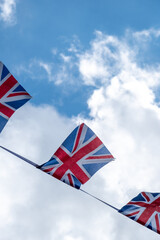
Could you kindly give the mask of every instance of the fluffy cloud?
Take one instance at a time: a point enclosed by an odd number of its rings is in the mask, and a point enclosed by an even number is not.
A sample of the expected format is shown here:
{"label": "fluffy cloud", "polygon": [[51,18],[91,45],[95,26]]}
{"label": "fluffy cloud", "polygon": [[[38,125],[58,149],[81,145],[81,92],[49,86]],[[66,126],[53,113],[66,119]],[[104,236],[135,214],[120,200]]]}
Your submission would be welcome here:
{"label": "fluffy cloud", "polygon": [[[111,222],[110,215],[110,208],[106,216],[102,214],[106,207],[104,206],[80,192],[43,173],[1,149],[0,157],[2,164],[0,173],[1,183],[0,181],[1,197],[0,201],[1,205],[1,220],[0,227],[2,239],[23,239],[55,239],[70,240],[75,239],[79,240],[91,238],[97,238],[106,239],[106,234],[112,233],[115,224],[111,224],[106,230],[104,223],[106,220]],[[54,108],[46,105],[38,107],[33,106],[28,103],[22,108],[14,114],[3,131],[1,135],[1,142],[3,145],[33,161],[40,164],[48,160],[64,139],[76,125],[74,120],[68,119],[59,115]],[[104,185],[100,178],[97,178],[97,184]],[[94,229],[99,225],[103,225],[95,233]],[[94,219],[98,212],[102,217]]]}
{"label": "fluffy cloud", "polygon": [[[52,233],[52,225],[57,225],[57,231],[55,237],[57,240],[60,233],[61,235],[63,232],[59,225],[64,216],[66,219],[66,214],[62,214],[62,209],[66,207],[63,203],[63,192],[65,195],[65,188],[60,190],[59,185],[51,178],[30,166],[24,162],[20,161],[11,155],[6,154],[1,148],[1,161],[4,163],[0,173],[1,181],[0,185],[2,195],[0,200],[2,208],[1,209],[1,219],[0,228],[2,232],[1,239],[23,239],[25,233],[25,239],[51,239],[54,234],[54,230]],[[70,131],[75,125],[66,118],[60,117],[53,108],[48,106],[35,107],[29,104],[28,104],[20,111],[16,112],[13,118],[8,123],[1,135],[1,143],[9,148],[33,161],[34,161],[40,164],[48,160]],[[62,217],[59,218],[56,213],[58,209],[62,205],[60,212]],[[46,178],[50,182],[46,183]],[[21,217],[24,212],[25,217]]]}
{"label": "fluffy cloud", "polygon": [[0,18],[5,24],[10,25],[14,25],[16,22],[15,11],[16,13],[16,1],[14,0],[1,0],[0,3]]}
{"label": "fluffy cloud", "polygon": [[[140,53],[139,48],[143,48],[143,41],[152,38],[159,37],[159,31],[150,30],[138,34],[130,32],[131,36],[136,36],[134,40],[134,45],[130,43],[128,36],[129,32],[123,39],[118,39],[113,36],[108,36],[102,33],[98,33],[97,37],[91,42],[91,48],[80,56],[79,67],[84,82],[87,86],[91,84],[97,86],[93,93],[88,100],[88,104],[90,111],[90,115],[92,120],[88,120],[88,124],[97,132],[100,137],[106,144],[117,160],[114,164],[105,168],[101,174],[104,178],[106,185],[105,189],[107,195],[114,204],[120,207],[142,191],[159,192],[159,183],[158,181],[160,168],[159,163],[159,156],[160,152],[159,148],[160,118],[160,111],[159,104],[157,100],[158,95],[157,90],[160,84],[159,68],[159,64],[150,66],[146,64],[142,65],[138,58]],[[126,239],[135,239],[131,230],[131,222],[126,222],[122,227],[115,232],[115,236],[112,236],[108,239]],[[145,228],[144,233],[147,239],[155,238],[154,233],[148,237],[148,232]],[[141,228],[137,229],[136,239],[141,239]],[[92,69],[93,61],[98,70],[94,72],[96,68]],[[118,220],[117,226],[119,225],[122,220]],[[138,35],[138,41],[135,40]]]}

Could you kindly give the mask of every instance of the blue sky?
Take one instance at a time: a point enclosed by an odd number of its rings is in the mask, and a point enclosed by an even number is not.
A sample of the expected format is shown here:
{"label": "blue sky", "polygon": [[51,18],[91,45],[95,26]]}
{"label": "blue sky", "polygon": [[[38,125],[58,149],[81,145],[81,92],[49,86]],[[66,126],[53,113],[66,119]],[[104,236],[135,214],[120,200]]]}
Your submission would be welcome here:
{"label": "blue sky", "polygon": [[[10,1],[10,5],[11,12],[9,16],[1,18],[0,28],[1,40],[1,59],[18,79],[23,82],[33,97],[32,102],[36,104],[49,103],[53,104],[60,112],[69,116],[76,115],[80,112],[87,115],[88,111],[86,101],[90,92],[94,89],[83,86],[78,86],[79,94],[77,88],[70,85],[70,89],[65,93],[63,84],[55,86],[54,82],[50,84],[47,81],[47,76],[42,68],[37,69],[37,64],[31,69],[35,76],[29,76],[27,72],[23,71],[18,74],[16,71],[21,64],[27,69],[31,61],[36,60],[48,63],[52,63],[54,74],[58,69],[61,61],[59,53],[67,54],[71,43],[75,42],[80,45],[81,51],[85,51],[90,45],[91,40],[95,38],[95,31],[97,30],[107,34],[121,37],[124,36],[126,29],[131,29],[134,31],[139,31],[153,27],[158,28],[159,24],[159,6],[158,1],[150,2],[152,1],[134,1],[132,4],[127,1],[99,1],[75,1],[71,0],[69,1],[40,1],[38,5],[32,1]],[[159,58],[158,54],[154,54],[154,58]],[[75,77],[79,77],[76,73],[72,73]],[[155,44],[157,49],[159,42]],[[53,50],[57,52],[54,56]]]}
{"label": "blue sky", "polygon": [[[67,136],[77,124],[84,122],[99,136],[116,159],[115,161],[102,168],[83,188],[91,193],[120,208],[141,191],[160,192],[159,177],[160,167],[159,163],[160,109],[160,30],[159,1],[137,0],[130,2],[126,0],[99,1],[77,0],[32,1],[20,0],[0,0],[0,26],[1,60],[20,83],[32,96],[31,100],[16,112],[8,122],[1,134],[0,140],[3,145],[37,163],[41,164],[48,160]],[[0,155],[1,166],[0,175],[0,225],[1,239],[50,240],[84,240],[88,239],[103,240],[135,240],[155,240],[155,233],[131,221],[103,205],[62,183],[45,175],[1,150]]]}

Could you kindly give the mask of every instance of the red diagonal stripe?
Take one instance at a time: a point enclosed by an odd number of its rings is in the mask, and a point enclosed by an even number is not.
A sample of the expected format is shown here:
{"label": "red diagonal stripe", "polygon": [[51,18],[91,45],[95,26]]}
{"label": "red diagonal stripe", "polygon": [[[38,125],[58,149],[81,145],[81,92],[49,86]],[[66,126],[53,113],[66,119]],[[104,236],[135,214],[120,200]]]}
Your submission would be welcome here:
{"label": "red diagonal stripe", "polygon": [[106,159],[115,158],[111,155],[105,155],[99,156],[93,155],[95,156],[90,156],[86,158],[86,160],[91,159]]}
{"label": "red diagonal stripe", "polygon": [[54,167],[50,167],[52,168],[44,169],[42,170],[47,173],[47,172],[51,172],[52,171]]}
{"label": "red diagonal stripe", "polygon": [[0,87],[0,98],[2,98],[17,82],[17,80],[11,75]]}
{"label": "red diagonal stripe", "polygon": [[69,181],[70,184],[73,188],[73,183],[72,178],[70,174],[67,174]]}
{"label": "red diagonal stripe", "polygon": [[132,202],[130,202],[126,205],[134,205],[144,207],[148,207],[148,203],[138,201],[134,202],[130,201]]}
{"label": "red diagonal stripe", "polygon": [[72,152],[74,152],[76,150],[79,143],[79,142],[81,135],[83,129],[84,123],[80,125],[76,139],[76,140],[74,148]]}
{"label": "red diagonal stripe", "polygon": [[18,93],[11,93],[8,97],[21,96],[25,95],[30,96],[27,92],[20,92]]}
{"label": "red diagonal stripe", "polygon": [[136,215],[140,212],[138,211],[125,215],[128,217],[133,217],[131,216]]}
{"label": "red diagonal stripe", "polygon": [[13,110],[7,107],[0,103],[0,112],[1,112],[5,115],[10,118],[14,112]]}
{"label": "red diagonal stripe", "polygon": [[157,233],[159,233],[160,235],[160,226],[158,214],[156,214],[155,217],[156,225],[157,229]]}
{"label": "red diagonal stripe", "polygon": [[145,197],[148,202],[150,201],[150,199],[146,193],[144,192],[142,192],[142,196]]}

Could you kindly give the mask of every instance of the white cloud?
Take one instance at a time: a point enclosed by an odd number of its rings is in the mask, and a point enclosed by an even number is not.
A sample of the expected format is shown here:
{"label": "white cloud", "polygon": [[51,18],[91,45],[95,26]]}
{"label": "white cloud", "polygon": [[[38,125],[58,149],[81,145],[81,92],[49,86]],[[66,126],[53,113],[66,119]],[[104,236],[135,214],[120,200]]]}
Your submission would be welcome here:
{"label": "white cloud", "polygon": [[35,79],[41,80],[44,79],[48,81],[54,81],[54,77],[53,72],[54,63],[50,62],[47,62],[43,60],[35,58],[34,58],[30,60],[29,64],[23,64],[16,66],[15,67],[16,74],[19,75],[23,73],[27,74],[27,78],[29,76],[30,78]]}
{"label": "white cloud", "polygon": [[71,58],[70,56],[67,56],[62,53],[60,55],[64,62],[70,62]]}
{"label": "white cloud", "polygon": [[[144,69],[140,66],[138,56],[139,58],[139,52],[141,49],[143,55],[143,44],[144,38],[143,33],[149,37],[155,38],[159,37],[159,30],[155,31],[151,30],[147,31],[146,29],[145,33],[139,32],[134,33],[130,31],[127,31],[125,37],[118,39],[117,37],[104,34],[100,32],[96,32],[96,37],[91,43],[90,49],[79,55],[79,70],[82,76],[83,80],[86,85],[96,85],[100,83],[107,84],[115,75],[115,77],[119,76],[123,79],[130,78],[130,81],[135,75],[137,80],[146,81],[150,83],[150,85],[155,84],[159,81],[159,72],[160,68],[159,66],[153,67],[145,65]],[[132,42],[129,40],[132,39]],[[130,74],[128,77],[128,73]]]}
{"label": "white cloud", "polygon": [[153,28],[149,29],[136,32],[133,33],[134,38],[136,38],[136,39],[141,41],[150,40],[153,38],[151,37],[159,37],[160,35],[160,31],[159,29],[157,30]]}
{"label": "white cloud", "polygon": [[29,63],[19,65],[19,66],[15,67],[16,69],[16,73],[19,74],[27,74],[27,78],[29,75],[31,79],[39,79],[51,82],[56,85],[62,85],[62,83],[65,87],[69,85],[76,86],[78,86],[82,83],[79,79],[79,55],[81,47],[79,41],[76,37],[73,37],[73,41],[67,51],[67,53],[60,52],[55,48],[51,49],[51,54],[54,59],[54,60],[49,61],[45,61],[41,59],[36,58],[30,59]]}
{"label": "white cloud", "polygon": [[[137,45],[131,46],[127,38],[119,39],[100,33],[91,44],[91,49],[87,50],[80,58],[80,70],[85,84],[97,85],[97,81],[100,86],[93,93],[89,99],[88,104],[90,111],[90,115],[92,120],[88,120],[88,124],[93,128],[105,143],[116,158],[116,162],[104,170],[100,175],[104,177],[106,184],[106,194],[112,203],[120,207],[142,191],[159,192],[159,173],[160,169],[159,160],[160,151],[158,146],[160,133],[160,112],[159,103],[156,101],[157,97],[156,92],[160,85],[159,65],[151,66],[146,65],[142,67],[139,65],[138,52],[140,41],[140,36]],[[111,235],[109,239],[126,239],[135,239],[130,221],[125,221],[124,226],[119,222],[124,220],[117,219],[117,231],[113,237]],[[154,239],[155,235],[146,229],[139,228],[135,224],[136,234],[136,239],[142,239],[141,230],[145,235],[145,239]],[[106,75],[102,76],[96,68],[92,72],[92,63],[90,69],[89,67],[94,58],[98,69],[100,58],[102,62],[101,65]],[[88,67],[87,74],[81,67],[82,61],[86,61]],[[156,32],[148,31],[147,36],[159,36]],[[120,223],[121,229],[118,228]]]}
{"label": "white cloud", "polygon": [[54,55],[57,55],[58,50],[55,48],[54,47],[51,51],[54,57]]}
{"label": "white cloud", "polygon": [[16,9],[16,0],[1,0],[0,3],[0,19],[5,23],[8,25],[14,25],[16,22],[16,15],[15,17]]}
{"label": "white cloud", "polygon": [[[1,206],[0,211],[2,220],[0,224],[1,236],[2,239],[22,239],[30,240],[42,239],[68,240],[73,239],[80,240],[94,238],[106,239],[106,234],[112,234],[113,223],[106,229],[104,221],[112,221],[108,215],[106,217],[103,213],[105,206],[98,204],[92,199],[80,192],[45,174],[1,149],[0,157],[2,164],[0,174],[0,188],[1,196],[0,200]],[[57,113],[54,108],[47,106],[36,107],[29,104],[18,110],[10,120],[0,136],[3,141],[3,145],[33,161],[40,164],[48,160],[66,137],[75,126],[75,123],[70,119],[64,118]],[[95,228],[99,225],[103,226],[95,232]],[[99,218],[95,218],[98,212],[102,216]]]}
{"label": "white cloud", "polygon": [[[6,153],[1,149],[1,153],[0,157],[3,163],[0,173],[1,183],[0,182],[1,194],[0,202],[1,204],[1,218],[2,220],[0,224],[1,233],[1,239],[23,239],[25,233],[25,239],[51,239],[51,236],[54,232],[51,226],[56,225],[54,222],[60,223],[60,219],[63,219],[63,215],[61,211],[62,217],[59,218],[56,213],[57,206],[63,204],[63,197],[57,188],[55,180],[30,166],[24,162]],[[1,135],[1,144],[3,139],[3,145],[40,164],[48,160],[59,146],[66,136],[75,125],[68,119],[62,117],[51,107],[47,106],[35,107],[27,103],[21,110],[16,112],[3,131]],[[61,229],[58,229],[55,238],[61,233]],[[21,214],[25,212],[25,217],[21,218]],[[35,221],[35,223],[30,226],[31,221]],[[48,185],[45,179],[46,179],[50,182]],[[57,201],[58,205],[52,202]],[[62,193],[63,191],[63,183],[62,185]],[[42,193],[42,189],[46,191]],[[40,208],[37,208],[38,204]]]}
{"label": "white cloud", "polygon": [[52,65],[51,64],[40,61],[39,62],[39,66],[43,68],[46,72],[48,76],[49,81],[52,81],[53,78],[52,73]]}

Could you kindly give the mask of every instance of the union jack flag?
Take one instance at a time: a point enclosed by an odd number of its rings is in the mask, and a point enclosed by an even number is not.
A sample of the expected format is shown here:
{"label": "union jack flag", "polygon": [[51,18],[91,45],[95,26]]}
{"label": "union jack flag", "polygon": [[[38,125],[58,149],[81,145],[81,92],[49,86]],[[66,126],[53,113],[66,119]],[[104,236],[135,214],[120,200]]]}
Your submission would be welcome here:
{"label": "union jack flag", "polygon": [[4,127],[9,119],[15,111],[27,102],[31,97],[26,91],[11,74],[6,67],[1,61],[0,64],[0,133]]}
{"label": "union jack flag", "polygon": [[155,193],[143,192],[131,200],[128,204],[123,207],[118,211],[121,213],[135,221],[158,233],[160,234],[160,193]]}
{"label": "union jack flag", "polygon": [[94,173],[98,171],[102,167],[106,164],[114,159],[114,158],[102,142],[89,127],[83,123],[75,128],[58,149],[54,154],[49,161],[40,166],[40,169],[45,172],[66,183],[71,186],[79,189],[81,185],[88,181]]}

